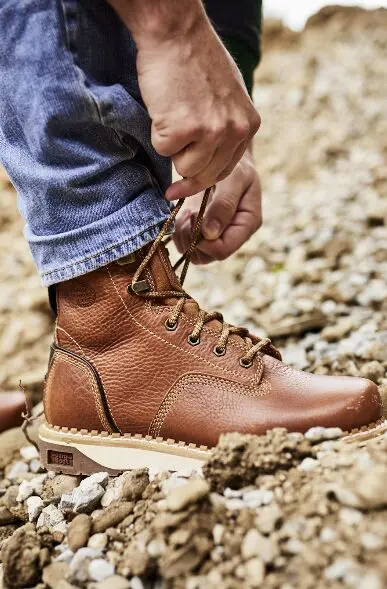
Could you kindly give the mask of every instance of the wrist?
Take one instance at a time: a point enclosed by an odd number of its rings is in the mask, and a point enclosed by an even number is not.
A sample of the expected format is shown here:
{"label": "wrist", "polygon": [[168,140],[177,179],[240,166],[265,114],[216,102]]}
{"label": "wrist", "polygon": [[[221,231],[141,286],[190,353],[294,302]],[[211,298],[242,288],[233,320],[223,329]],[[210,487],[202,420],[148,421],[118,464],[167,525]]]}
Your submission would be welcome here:
{"label": "wrist", "polygon": [[183,38],[187,39],[203,27],[210,28],[210,24],[203,7],[202,0],[109,0],[119,14],[131,33],[138,49],[146,49],[156,47],[166,43],[170,44]]}

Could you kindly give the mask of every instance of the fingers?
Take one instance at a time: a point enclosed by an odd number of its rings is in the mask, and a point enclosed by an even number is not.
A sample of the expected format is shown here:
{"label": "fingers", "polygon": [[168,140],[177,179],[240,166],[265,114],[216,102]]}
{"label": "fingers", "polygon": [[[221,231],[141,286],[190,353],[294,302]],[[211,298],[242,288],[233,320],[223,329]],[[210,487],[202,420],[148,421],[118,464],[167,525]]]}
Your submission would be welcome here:
{"label": "fingers", "polygon": [[[227,176],[233,170],[245,151],[246,143],[240,144],[233,143],[233,148],[227,144],[223,147],[215,150],[213,157],[209,164],[199,173],[192,177],[186,177],[172,184],[166,191],[166,198],[169,200],[175,200],[192,196],[213,185]],[[175,168],[180,175],[187,176],[186,170]]]}
{"label": "fingers", "polygon": [[260,121],[259,115],[255,112],[257,119],[250,124],[246,123],[229,123],[226,127],[219,125],[210,132],[206,131],[200,140],[191,142],[177,153],[172,154],[172,159],[178,173],[184,178],[170,185],[166,192],[166,199],[171,200],[190,197],[226,178],[232,171],[243,155],[250,140],[259,127]]}
{"label": "fingers", "polygon": [[257,178],[245,193],[240,202],[234,217],[231,222],[219,238],[212,240],[204,240],[198,244],[197,251],[208,256],[214,260],[224,260],[240,248],[262,224],[262,217],[259,180]]}
{"label": "fingers", "polygon": [[234,173],[224,180],[217,184],[211,200],[207,207],[203,221],[202,230],[203,235],[207,240],[216,240],[230,224],[236,212],[242,196],[246,191],[251,183],[251,177],[235,168]]}

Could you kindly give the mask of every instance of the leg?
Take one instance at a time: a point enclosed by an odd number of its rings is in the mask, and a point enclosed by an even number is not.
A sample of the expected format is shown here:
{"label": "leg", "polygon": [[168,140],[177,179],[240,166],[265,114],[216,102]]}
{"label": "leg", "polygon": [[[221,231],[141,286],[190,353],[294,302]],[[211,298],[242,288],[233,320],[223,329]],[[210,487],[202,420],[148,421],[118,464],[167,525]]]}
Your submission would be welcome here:
{"label": "leg", "polygon": [[169,213],[169,206],[161,195],[170,181],[170,161],[155,154],[150,142],[150,119],[141,101],[135,74],[135,47],[128,32],[105,1],[53,0],[26,0],[21,11],[19,2],[12,1],[0,8],[2,48],[0,63],[2,90],[0,94],[0,149],[2,161],[17,189],[21,211],[26,221],[25,233],[44,284],[49,285],[87,272],[136,250],[154,238],[161,223]]}

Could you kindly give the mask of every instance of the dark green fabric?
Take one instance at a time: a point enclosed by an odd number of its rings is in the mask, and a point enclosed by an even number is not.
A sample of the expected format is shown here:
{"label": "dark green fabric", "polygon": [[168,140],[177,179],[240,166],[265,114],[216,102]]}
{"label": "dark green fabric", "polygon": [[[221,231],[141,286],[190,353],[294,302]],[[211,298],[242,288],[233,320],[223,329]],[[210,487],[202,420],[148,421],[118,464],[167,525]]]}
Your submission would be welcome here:
{"label": "dark green fabric", "polygon": [[234,59],[243,77],[247,89],[250,96],[252,95],[254,71],[258,64],[260,59],[260,52],[253,52],[249,45],[244,40],[229,36],[223,36],[222,41]]}
{"label": "dark green fabric", "polygon": [[260,47],[262,12],[262,0],[204,0],[204,5],[207,13],[215,29],[219,35],[236,62],[241,72],[250,96],[252,91],[254,70],[258,64],[260,59]]}

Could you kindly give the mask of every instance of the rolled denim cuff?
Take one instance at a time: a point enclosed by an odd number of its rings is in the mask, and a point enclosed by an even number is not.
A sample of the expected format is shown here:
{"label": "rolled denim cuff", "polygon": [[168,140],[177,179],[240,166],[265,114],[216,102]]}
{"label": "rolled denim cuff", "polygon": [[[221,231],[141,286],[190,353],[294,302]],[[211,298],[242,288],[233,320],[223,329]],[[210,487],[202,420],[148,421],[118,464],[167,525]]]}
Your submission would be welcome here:
{"label": "rolled denim cuff", "polygon": [[126,206],[110,215],[92,223],[70,232],[58,235],[41,237],[30,233],[27,228],[25,235],[29,242],[32,253],[40,272],[42,284],[47,286],[82,275],[114,261],[139,249],[155,239],[163,223],[170,214],[172,204],[154,193],[152,188],[140,195]]}

